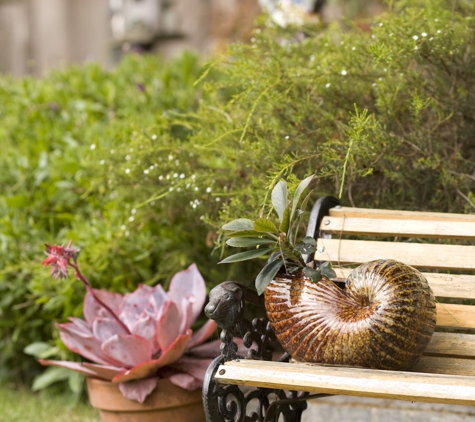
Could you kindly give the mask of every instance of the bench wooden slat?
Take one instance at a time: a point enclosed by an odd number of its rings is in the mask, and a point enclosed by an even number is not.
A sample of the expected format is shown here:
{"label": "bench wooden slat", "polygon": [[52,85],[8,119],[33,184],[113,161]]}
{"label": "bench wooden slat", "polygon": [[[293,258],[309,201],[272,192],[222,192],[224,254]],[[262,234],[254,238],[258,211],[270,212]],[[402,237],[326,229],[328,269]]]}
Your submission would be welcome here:
{"label": "bench wooden slat", "polygon": [[475,364],[475,335],[455,333],[439,332],[435,332],[429,344],[423,354],[429,356],[469,359],[472,359]]}
{"label": "bench wooden slat", "polygon": [[[475,275],[470,275],[431,273],[423,272],[422,274],[426,277],[436,297],[469,299],[475,299]],[[334,269],[338,277],[347,279],[353,268],[334,268]]]}
{"label": "bench wooden slat", "polygon": [[227,362],[219,367],[215,377],[218,382],[226,384],[234,384],[303,391],[314,393],[339,394],[404,400],[466,405],[475,405],[475,377],[460,375],[442,375],[407,372],[374,370],[358,368],[332,367],[307,364],[269,362],[264,361],[243,360]]}
{"label": "bench wooden slat", "polygon": [[363,235],[413,237],[432,238],[469,239],[475,240],[475,221],[451,221],[429,220],[425,221],[419,220],[370,219],[364,218],[353,218],[325,217],[322,221],[320,228],[322,231],[338,235],[342,234],[351,235]]}
{"label": "bench wooden slat", "polygon": [[422,356],[413,369],[414,372],[435,374],[458,375],[475,377],[475,360],[451,358],[447,358],[427,356]]}
{"label": "bench wooden slat", "polygon": [[343,239],[327,239],[319,238],[317,242],[317,251],[314,258],[319,261],[332,261],[334,265],[356,263],[362,263],[376,259],[394,259],[415,267],[422,268],[456,269],[465,270],[475,270],[475,246],[448,245],[442,244],[429,244],[394,242],[349,240]]}
{"label": "bench wooden slat", "polygon": [[446,328],[457,329],[475,329],[475,306],[453,304],[437,303],[437,326]]}
{"label": "bench wooden slat", "polygon": [[450,221],[458,221],[463,222],[470,221],[475,222],[475,214],[461,214],[447,213],[427,212],[392,210],[373,209],[361,208],[342,207],[338,208],[334,208],[330,209],[330,216],[341,217],[352,217],[363,218],[380,219],[378,218],[386,219],[409,220],[427,220]]}

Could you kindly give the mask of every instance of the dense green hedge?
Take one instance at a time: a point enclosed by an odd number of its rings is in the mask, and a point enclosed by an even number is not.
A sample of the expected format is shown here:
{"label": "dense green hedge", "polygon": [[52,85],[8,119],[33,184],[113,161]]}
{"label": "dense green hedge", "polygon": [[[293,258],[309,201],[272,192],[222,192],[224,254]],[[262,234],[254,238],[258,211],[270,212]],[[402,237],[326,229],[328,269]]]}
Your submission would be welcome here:
{"label": "dense green hedge", "polygon": [[[475,212],[475,106],[474,5],[467,1],[430,0],[409,9],[404,1],[395,2],[384,16],[378,17],[366,31],[351,26],[342,31],[334,25],[279,28],[264,20],[250,45],[232,45],[227,53],[203,68],[188,54],[166,65],[156,58],[130,57],[111,73],[92,65],[55,72],[42,80],[26,79],[16,81],[0,78],[0,189],[0,271],[0,378],[34,376],[39,370],[33,359],[21,354],[25,345],[57,337],[51,323],[81,313],[82,286],[72,280],[52,281],[40,266],[43,242],[55,243],[71,239],[82,249],[80,260],[94,285],[124,291],[141,282],[167,282],[171,274],[196,261],[210,286],[228,278],[251,283],[257,268],[251,265],[216,265],[221,251],[211,255],[222,221],[269,212],[267,197],[275,182],[283,176],[293,184],[297,177],[316,173],[315,198],[324,194],[342,195],[344,205],[463,212]],[[67,352],[61,347],[51,352],[64,356]]]}
{"label": "dense green hedge", "polygon": [[[33,358],[23,354],[23,348],[31,343],[58,338],[52,323],[65,320],[70,315],[80,316],[84,288],[72,277],[67,280],[53,280],[42,266],[44,243],[62,243],[70,239],[82,249],[80,260],[83,268],[95,286],[122,291],[135,288],[139,282],[163,281],[172,270],[169,266],[176,264],[175,271],[189,265],[195,257],[177,255],[173,262],[166,261],[167,272],[160,269],[165,259],[163,252],[176,243],[176,239],[185,237],[166,224],[154,229],[144,221],[132,234],[121,228],[128,223],[133,203],[125,203],[121,196],[107,188],[108,176],[97,154],[103,146],[113,142],[128,142],[135,132],[168,119],[164,114],[188,111],[196,108],[201,93],[192,85],[202,70],[195,55],[186,54],[167,65],[155,57],[128,57],[114,72],[108,72],[93,64],[57,71],[41,80],[30,78],[15,80],[5,77],[0,78],[0,206],[0,378],[29,381],[40,369]],[[61,348],[50,352],[64,357],[67,352]],[[206,232],[202,228],[198,238]]]}

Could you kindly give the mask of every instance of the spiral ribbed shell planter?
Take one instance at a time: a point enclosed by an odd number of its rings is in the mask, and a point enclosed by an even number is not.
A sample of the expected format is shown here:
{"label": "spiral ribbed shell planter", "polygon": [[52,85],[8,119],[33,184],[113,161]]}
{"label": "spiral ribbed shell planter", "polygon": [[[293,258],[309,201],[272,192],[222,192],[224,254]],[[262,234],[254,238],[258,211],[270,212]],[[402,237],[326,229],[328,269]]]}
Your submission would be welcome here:
{"label": "spiral ribbed shell planter", "polygon": [[410,369],[416,362],[429,343],[436,324],[436,305],[434,296],[424,276],[414,268],[393,260],[378,260],[363,264],[353,270],[348,278],[344,290],[323,276],[318,284],[300,276],[276,277],[264,291],[267,314],[274,332],[286,351],[297,361],[398,370]]}

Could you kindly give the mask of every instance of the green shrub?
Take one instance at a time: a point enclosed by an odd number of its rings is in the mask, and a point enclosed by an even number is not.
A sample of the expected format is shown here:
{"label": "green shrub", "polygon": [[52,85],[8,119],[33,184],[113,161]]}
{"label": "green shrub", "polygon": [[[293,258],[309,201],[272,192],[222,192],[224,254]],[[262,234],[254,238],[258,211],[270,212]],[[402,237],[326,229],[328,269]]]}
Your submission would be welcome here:
{"label": "green shrub", "polygon": [[[365,30],[348,22],[345,31],[334,25],[310,25],[281,28],[264,20],[256,31],[251,45],[234,44],[226,54],[208,65],[214,76],[208,80],[205,72],[199,82],[207,93],[196,113],[169,117],[168,121],[130,137],[135,159],[127,161],[128,152],[117,155],[110,165],[111,185],[126,195],[120,187],[125,187],[141,206],[136,208],[143,222],[167,215],[167,221],[184,233],[195,230],[195,223],[200,217],[219,233],[220,224],[235,218],[269,213],[269,193],[279,178],[288,178],[291,184],[311,173],[316,174],[315,197],[326,194],[340,195],[344,204],[357,206],[452,212],[473,212],[475,208],[475,145],[473,141],[475,106],[472,90],[475,82],[475,59],[472,53],[474,39],[474,4],[467,1],[432,0],[421,2],[395,2]],[[253,279],[258,269],[247,264],[217,268],[222,279],[234,278],[245,282]],[[156,133],[160,142],[152,142],[149,133]],[[184,135],[177,140],[174,131]]]}
{"label": "green shrub", "polygon": [[[84,291],[74,279],[54,280],[41,265],[44,243],[60,243],[71,240],[83,250],[81,260],[95,287],[109,288],[122,292],[135,288],[139,282],[164,281],[160,252],[176,238],[173,230],[164,228],[159,231],[150,230],[145,221],[141,229],[129,236],[121,228],[128,219],[132,206],[107,189],[107,175],[101,171],[101,164],[95,160],[95,153],[111,139],[121,139],[134,128],[146,127],[160,121],[162,113],[178,113],[195,109],[201,92],[192,84],[202,70],[195,55],[185,54],[167,65],[157,58],[128,57],[114,72],[108,72],[93,64],[55,72],[41,80],[0,78],[0,169],[0,378],[28,381],[42,370],[33,358],[24,354],[23,349],[31,343],[48,341],[53,338],[61,345],[52,323],[64,321],[70,315],[80,316]],[[49,351],[64,358],[68,352],[61,346]],[[184,256],[178,264],[183,268],[189,261]]]}

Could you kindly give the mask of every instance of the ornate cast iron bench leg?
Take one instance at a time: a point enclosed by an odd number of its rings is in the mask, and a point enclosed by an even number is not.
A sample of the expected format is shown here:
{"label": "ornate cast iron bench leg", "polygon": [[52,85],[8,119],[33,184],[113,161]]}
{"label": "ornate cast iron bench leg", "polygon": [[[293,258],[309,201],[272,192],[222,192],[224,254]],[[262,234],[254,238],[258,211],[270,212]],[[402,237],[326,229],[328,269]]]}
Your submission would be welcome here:
{"label": "ornate cast iron bench leg", "polygon": [[[203,401],[207,422],[268,422],[282,420],[286,422],[299,422],[303,411],[307,408],[307,399],[328,396],[323,394],[310,395],[305,392],[300,392],[261,388],[242,387],[234,385],[223,385],[216,382],[214,377],[220,365],[227,361],[244,358],[249,359],[271,360],[278,344],[267,318],[254,318],[252,323],[244,317],[245,301],[256,304],[263,305],[263,300],[255,291],[237,283],[227,281],[217,286],[210,292],[210,300],[205,309],[206,315],[215,321],[222,330],[220,336],[221,342],[221,355],[214,360],[207,371],[203,387]],[[317,237],[320,222],[324,215],[328,215],[329,208],[338,205],[338,201],[332,197],[325,197],[318,200],[312,210],[307,235]],[[284,353],[278,361],[288,361],[288,355]],[[236,337],[242,338],[242,348],[235,342]],[[253,411],[247,408],[253,406]],[[308,257],[308,261],[314,257]]]}

